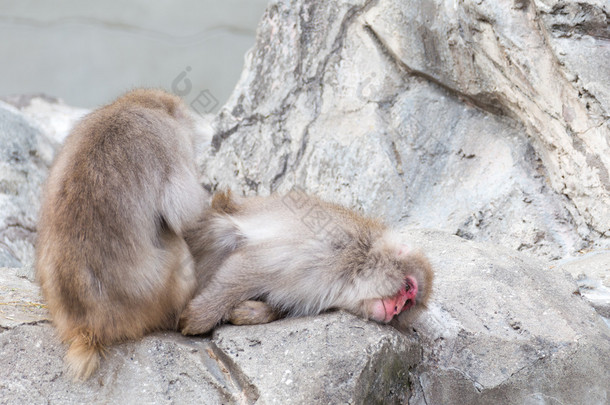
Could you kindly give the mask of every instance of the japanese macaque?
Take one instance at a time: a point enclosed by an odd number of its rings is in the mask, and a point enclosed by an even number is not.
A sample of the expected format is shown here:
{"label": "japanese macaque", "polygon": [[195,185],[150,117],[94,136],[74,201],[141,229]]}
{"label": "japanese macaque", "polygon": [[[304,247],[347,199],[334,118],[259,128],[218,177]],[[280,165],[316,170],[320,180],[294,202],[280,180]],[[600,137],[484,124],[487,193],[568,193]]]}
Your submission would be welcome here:
{"label": "japanese macaque", "polygon": [[196,279],[191,255],[183,237],[184,229],[199,217],[205,202],[205,194],[197,179],[193,153],[195,123],[188,109],[179,98],[160,90],[139,89],[127,93],[111,104],[94,111],[82,119],[67,138],[52,167],[45,188],[38,229],[36,267],[43,294],[61,339],[69,344],[66,360],[69,372],[76,378],[86,379],[96,370],[105,346],[129,339],[136,339],[151,331],[165,329],[176,329],[180,314],[195,292]]}
{"label": "japanese macaque", "polygon": [[389,323],[399,315],[410,313],[427,302],[432,287],[433,273],[429,262],[422,254],[402,245],[391,231],[378,221],[366,218],[340,206],[322,201],[298,191],[294,191],[284,197],[235,198],[229,192],[215,194],[210,207],[196,226],[184,234],[195,261],[201,289],[181,316],[180,325],[183,334],[204,334],[221,322],[228,321],[238,324],[252,324],[268,322],[280,316],[294,316],[313,315],[332,308],[343,309],[357,315],[383,323]]}

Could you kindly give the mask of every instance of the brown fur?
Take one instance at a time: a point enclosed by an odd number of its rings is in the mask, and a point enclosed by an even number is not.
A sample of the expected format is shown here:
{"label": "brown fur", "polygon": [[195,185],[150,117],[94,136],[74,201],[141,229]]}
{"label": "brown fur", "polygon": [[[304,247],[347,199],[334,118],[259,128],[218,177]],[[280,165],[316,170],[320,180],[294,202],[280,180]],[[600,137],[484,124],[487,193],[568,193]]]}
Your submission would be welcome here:
{"label": "brown fur", "polygon": [[248,300],[237,305],[230,313],[227,320],[234,325],[248,325],[268,323],[276,320],[282,317],[280,313],[264,302]]}
{"label": "brown fur", "polygon": [[217,193],[213,197],[211,203],[211,209],[215,211],[220,212],[227,214],[234,214],[240,209],[232,198],[231,190]]}
{"label": "brown fur", "polygon": [[[201,289],[182,315],[180,325],[184,334],[199,334],[208,332],[218,323],[228,320],[235,323],[265,323],[282,314],[292,316],[316,314],[331,308],[341,308],[363,317],[372,318],[372,305],[379,300],[395,296],[405,285],[406,277],[413,277],[420,288],[415,300],[418,307],[425,305],[431,290],[433,273],[427,260],[420,252],[406,250],[382,223],[359,215],[347,209],[298,192],[294,192],[284,197],[275,196],[244,199],[236,198],[227,193],[216,193],[212,204],[198,224],[185,235],[194,257]],[[252,299],[262,300],[267,304],[251,304]]]}
{"label": "brown fur", "polygon": [[193,222],[199,214],[203,203],[203,191],[197,181],[193,155],[193,124],[188,110],[177,97],[159,90],[140,90],[131,91],[111,104],[87,114],[69,135],[52,168],[45,187],[38,232],[36,268],[41,287],[61,339],[70,344],[66,359],[70,373],[77,378],[88,378],[96,369],[104,346],[129,339],[139,338],[148,332],[161,329],[175,329],[179,315],[194,292],[195,280],[191,256],[182,235],[187,223]]}

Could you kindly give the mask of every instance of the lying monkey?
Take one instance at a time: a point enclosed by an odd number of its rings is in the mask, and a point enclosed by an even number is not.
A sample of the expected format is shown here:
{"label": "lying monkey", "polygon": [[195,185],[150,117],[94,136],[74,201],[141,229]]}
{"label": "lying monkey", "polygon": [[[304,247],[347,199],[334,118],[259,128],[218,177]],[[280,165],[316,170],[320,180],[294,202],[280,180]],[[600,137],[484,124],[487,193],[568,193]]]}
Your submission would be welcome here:
{"label": "lying monkey", "polygon": [[194,257],[201,287],[197,296],[189,304],[179,320],[183,334],[204,334],[221,322],[228,320],[237,324],[252,324],[269,322],[281,315],[294,316],[313,315],[332,308],[344,309],[354,314],[383,323],[388,323],[401,313],[408,313],[427,302],[432,287],[433,273],[429,262],[421,253],[413,251],[398,242],[392,232],[378,221],[366,218],[338,205],[328,203],[295,190],[283,198],[276,196],[247,198],[236,198],[229,192],[215,194],[210,207],[196,226],[184,235]]}

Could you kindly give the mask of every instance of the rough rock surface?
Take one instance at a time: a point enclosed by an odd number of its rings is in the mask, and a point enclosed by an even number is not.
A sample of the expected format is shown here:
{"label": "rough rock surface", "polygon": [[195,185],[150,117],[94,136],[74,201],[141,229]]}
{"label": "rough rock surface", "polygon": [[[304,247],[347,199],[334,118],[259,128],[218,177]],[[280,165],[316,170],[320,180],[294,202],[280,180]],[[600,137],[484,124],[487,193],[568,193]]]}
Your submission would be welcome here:
{"label": "rough rock surface", "polygon": [[297,184],[319,194],[373,214],[419,226],[441,228],[467,238],[490,241],[557,259],[588,246],[607,246],[610,227],[610,163],[609,96],[610,92],[608,6],[604,1],[451,1],[443,0],[408,2],[385,0],[325,1],[272,1],[259,27],[257,45],[247,56],[245,70],[232,97],[216,119],[217,132],[209,155],[201,156],[202,180],[210,189],[230,187],[253,195],[286,190]]}
{"label": "rough rock surface", "polygon": [[67,106],[57,100],[42,96],[4,97],[5,102],[0,101],[0,266],[10,266],[15,267],[32,265],[34,260],[34,243],[37,216],[40,205],[40,191],[56,151],[73,125],[87,110]]}
{"label": "rough rock surface", "polygon": [[[491,242],[553,260],[566,259],[586,251],[595,253],[610,247],[610,68],[607,62],[610,55],[609,5],[603,1],[498,1],[494,2],[433,0],[407,3],[389,0],[329,1],[272,1],[259,27],[257,44],[247,56],[245,70],[231,98],[215,119],[216,134],[208,152],[200,155],[202,182],[209,190],[231,188],[247,195],[289,190],[296,186],[392,222],[449,231],[463,238]],[[582,288],[590,295],[610,297],[599,282],[610,273],[608,266]]]}
{"label": "rough rock surface", "polygon": [[595,251],[584,254],[580,256],[566,259],[556,264],[560,269],[569,272],[577,281],[582,295],[606,320],[610,327],[610,251]]}
{"label": "rough rock surface", "polygon": [[[43,97],[17,97],[0,104],[0,267],[0,287],[0,403],[77,402],[333,403],[488,404],[607,404],[610,400],[610,329],[589,305],[608,317],[610,262],[607,249],[610,224],[610,129],[609,10],[607,2],[542,0],[481,2],[358,0],[347,1],[273,0],[259,28],[257,44],[247,56],[245,69],[232,97],[214,121],[215,133],[210,149],[199,154],[203,185],[210,190],[228,187],[249,196],[300,187],[399,225],[410,242],[425,249],[438,271],[433,303],[406,335],[341,312],[311,318],[284,320],[265,326],[242,327],[222,326],[208,337],[186,338],[174,333],[159,333],[111,348],[98,374],[82,385],[65,380],[62,359],[65,349],[56,339],[32,277],[33,244],[40,189],[55,151],[74,121],[84,113]],[[416,230],[411,227],[437,228],[448,232]]]}
{"label": "rough rock surface", "polygon": [[38,287],[30,280],[29,268],[0,268],[0,330],[15,327],[24,324],[37,323],[43,321],[49,321],[50,319]]}
{"label": "rough rock surface", "polygon": [[469,241],[431,231],[406,230],[405,234],[408,240],[426,250],[437,268],[435,296],[429,310],[413,324],[423,350],[423,359],[411,372],[413,392],[409,404],[607,404],[610,399],[610,330],[580,296],[578,287],[570,275],[558,269],[549,269],[548,263],[501,247]]}
{"label": "rough rock surface", "polygon": [[37,287],[28,280],[20,277],[18,270],[2,268],[0,272],[0,360],[0,403],[203,403],[207,404],[336,403],[405,403],[409,395],[408,370],[414,367],[421,358],[421,350],[414,337],[405,336],[392,328],[365,321],[343,312],[309,318],[284,320],[267,325],[246,327],[225,326],[218,328],[210,338],[199,337],[189,338],[170,332],[153,334],[138,342],[131,342],[110,347],[98,372],[86,383],[74,383],[65,376],[63,358],[66,348],[59,343],[41,302]]}
{"label": "rough rock surface", "polygon": [[0,285],[19,290],[20,296],[1,294],[0,312],[0,403],[45,402],[83,402],[104,403],[117,401],[163,403],[203,401],[207,403],[337,403],[484,404],[565,403],[606,404],[610,396],[610,330],[578,293],[578,286],[567,273],[548,269],[548,263],[508,249],[466,240],[441,232],[406,229],[405,241],[425,248],[437,269],[434,301],[405,336],[392,328],[361,320],[343,312],[331,313],[316,317],[284,320],[266,325],[243,327],[221,326],[208,337],[187,338],[175,333],[157,333],[144,339],[111,347],[99,371],[86,383],[74,384],[65,378],[62,360],[66,348],[59,344],[43,310],[26,304],[40,302],[37,290],[28,280],[19,278],[14,268],[0,270]]}
{"label": "rough rock surface", "polygon": [[11,266],[15,267],[33,263],[33,244],[36,226],[36,217],[40,203],[40,188],[47,174],[48,166],[53,155],[52,147],[40,130],[14,108],[2,103],[0,107],[0,266]]}

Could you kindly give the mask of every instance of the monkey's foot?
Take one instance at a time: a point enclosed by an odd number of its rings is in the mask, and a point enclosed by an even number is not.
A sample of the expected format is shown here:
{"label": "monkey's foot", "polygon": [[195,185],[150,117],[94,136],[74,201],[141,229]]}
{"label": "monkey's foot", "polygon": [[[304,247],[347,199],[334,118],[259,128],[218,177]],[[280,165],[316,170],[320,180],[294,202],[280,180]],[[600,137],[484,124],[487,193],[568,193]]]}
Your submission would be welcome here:
{"label": "monkey's foot", "polygon": [[235,325],[251,325],[268,323],[276,320],[281,317],[274,309],[264,302],[258,301],[244,301],[232,310],[228,318],[229,322]]}

